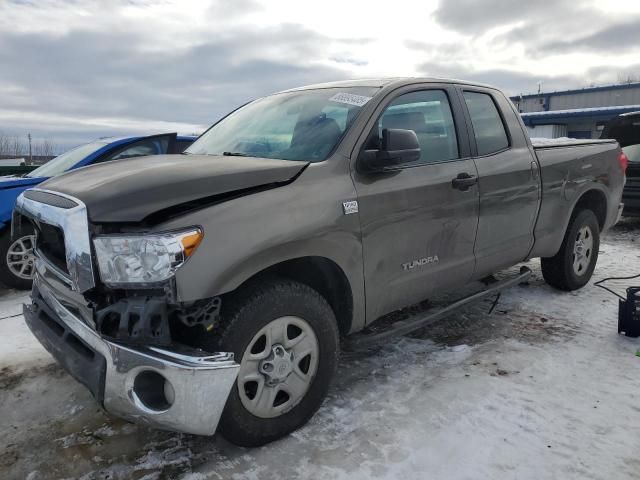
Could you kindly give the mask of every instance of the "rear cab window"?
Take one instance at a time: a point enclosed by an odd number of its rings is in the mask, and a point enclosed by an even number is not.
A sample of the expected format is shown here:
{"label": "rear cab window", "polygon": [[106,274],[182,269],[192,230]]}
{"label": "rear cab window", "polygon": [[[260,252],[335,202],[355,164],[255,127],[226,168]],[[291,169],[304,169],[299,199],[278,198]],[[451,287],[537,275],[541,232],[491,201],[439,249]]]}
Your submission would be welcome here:
{"label": "rear cab window", "polygon": [[510,143],[505,126],[496,104],[494,100],[490,94],[471,91],[463,91],[464,100],[468,110],[472,125],[477,148],[477,155],[480,156],[488,155],[502,151],[510,147]]}

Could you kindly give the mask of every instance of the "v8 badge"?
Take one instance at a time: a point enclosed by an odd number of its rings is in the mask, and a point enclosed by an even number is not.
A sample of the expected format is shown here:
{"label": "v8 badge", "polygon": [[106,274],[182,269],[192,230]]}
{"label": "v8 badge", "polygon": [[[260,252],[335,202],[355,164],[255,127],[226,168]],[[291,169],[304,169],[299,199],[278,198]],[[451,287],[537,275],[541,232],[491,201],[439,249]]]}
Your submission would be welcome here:
{"label": "v8 badge", "polygon": [[359,209],[358,208],[358,202],[356,201],[346,201],[342,203],[343,207],[343,211],[345,215],[347,215],[351,214],[358,213]]}

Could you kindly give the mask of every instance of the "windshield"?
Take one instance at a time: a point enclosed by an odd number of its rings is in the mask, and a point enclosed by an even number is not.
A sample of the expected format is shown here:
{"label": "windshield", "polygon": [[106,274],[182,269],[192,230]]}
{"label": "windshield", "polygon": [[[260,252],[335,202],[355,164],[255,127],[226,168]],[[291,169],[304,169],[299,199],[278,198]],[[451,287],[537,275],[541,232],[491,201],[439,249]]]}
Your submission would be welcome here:
{"label": "windshield", "polygon": [[353,87],[349,88],[333,88],[299,91],[273,95],[254,101],[227,116],[202,135],[185,153],[191,154],[234,155],[309,161],[314,162],[322,161],[330,154],[351,124],[360,110],[378,89],[373,87]]}
{"label": "windshield", "polygon": [[634,145],[630,145],[623,148],[622,149],[625,154],[628,158],[630,162],[635,163],[640,163],[640,144],[636,144]]}
{"label": "windshield", "polygon": [[39,177],[51,177],[59,175],[63,173],[75,165],[80,161],[101,148],[105,146],[105,142],[92,142],[75,148],[58,156],[36,169],[27,174],[28,177],[36,178]]}

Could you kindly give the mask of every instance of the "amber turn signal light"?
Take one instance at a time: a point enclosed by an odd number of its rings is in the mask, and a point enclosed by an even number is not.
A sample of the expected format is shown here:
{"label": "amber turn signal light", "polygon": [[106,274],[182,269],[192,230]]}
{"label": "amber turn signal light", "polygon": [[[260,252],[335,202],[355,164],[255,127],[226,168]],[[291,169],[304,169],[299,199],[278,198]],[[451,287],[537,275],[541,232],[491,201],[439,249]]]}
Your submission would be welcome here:
{"label": "amber turn signal light", "polygon": [[190,257],[200,243],[204,236],[201,231],[194,231],[196,232],[189,233],[182,237],[180,240],[184,250],[185,257]]}

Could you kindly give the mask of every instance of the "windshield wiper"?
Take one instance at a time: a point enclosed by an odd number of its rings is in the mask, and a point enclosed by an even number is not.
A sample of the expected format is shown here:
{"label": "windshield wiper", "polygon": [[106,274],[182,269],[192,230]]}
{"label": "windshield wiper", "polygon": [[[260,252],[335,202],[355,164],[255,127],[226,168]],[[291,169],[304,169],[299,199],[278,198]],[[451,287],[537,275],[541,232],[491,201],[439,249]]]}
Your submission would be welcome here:
{"label": "windshield wiper", "polygon": [[240,152],[232,152],[226,151],[221,154],[224,156],[229,156],[248,157],[253,157],[253,155],[248,154]]}

